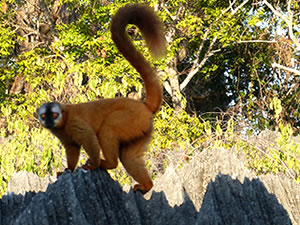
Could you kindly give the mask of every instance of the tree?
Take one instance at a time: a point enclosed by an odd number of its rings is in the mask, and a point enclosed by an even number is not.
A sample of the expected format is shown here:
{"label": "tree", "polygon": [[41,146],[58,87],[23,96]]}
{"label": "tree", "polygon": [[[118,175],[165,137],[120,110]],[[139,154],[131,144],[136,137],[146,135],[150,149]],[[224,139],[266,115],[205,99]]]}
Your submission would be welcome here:
{"label": "tree", "polygon": [[246,17],[240,11],[248,1],[237,2],[237,1],[223,3],[216,1],[171,1],[161,2],[162,10],[168,18],[167,22],[168,26],[167,39],[171,46],[172,54],[172,58],[167,64],[165,71],[167,79],[164,82],[165,89],[171,97],[171,101],[174,107],[178,109],[185,106],[186,101],[190,102],[189,109],[193,103],[195,111],[203,112],[213,111],[216,107],[226,110],[230,101],[226,94],[226,82],[223,78],[226,70],[226,56],[230,50],[230,46],[241,38],[238,34],[241,30],[241,26]]}
{"label": "tree", "polygon": [[[254,126],[261,130],[266,127],[278,130],[280,129],[280,124],[291,124],[296,135],[300,131],[299,90],[299,56],[297,49],[299,49],[299,33],[298,31],[300,19],[296,13],[299,9],[299,3],[296,1],[279,1],[272,4],[277,5],[277,10],[269,2],[264,0],[256,9],[248,23],[254,31],[258,31],[258,38],[252,40],[254,43],[248,42],[247,46],[253,45],[250,47],[255,50],[251,52],[250,58],[252,62],[250,73],[250,87],[248,96],[245,91],[241,97],[241,101],[237,106],[244,109],[244,113]],[[278,10],[283,11],[281,14]]]}

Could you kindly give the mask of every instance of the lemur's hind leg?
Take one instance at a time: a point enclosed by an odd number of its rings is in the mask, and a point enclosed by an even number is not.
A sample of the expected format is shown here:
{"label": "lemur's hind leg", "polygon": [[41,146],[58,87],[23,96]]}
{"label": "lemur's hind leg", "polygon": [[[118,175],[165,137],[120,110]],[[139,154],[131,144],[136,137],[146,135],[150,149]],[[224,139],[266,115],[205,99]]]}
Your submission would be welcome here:
{"label": "lemur's hind leg", "polygon": [[145,165],[145,161],[143,159],[144,152],[147,150],[147,146],[149,142],[150,136],[146,136],[124,146],[122,146],[120,157],[120,159],[127,172],[133,177],[136,182],[138,182],[139,183],[134,186],[134,191],[142,191],[140,192],[145,193],[147,192],[153,187],[153,183],[151,177],[150,177]]}

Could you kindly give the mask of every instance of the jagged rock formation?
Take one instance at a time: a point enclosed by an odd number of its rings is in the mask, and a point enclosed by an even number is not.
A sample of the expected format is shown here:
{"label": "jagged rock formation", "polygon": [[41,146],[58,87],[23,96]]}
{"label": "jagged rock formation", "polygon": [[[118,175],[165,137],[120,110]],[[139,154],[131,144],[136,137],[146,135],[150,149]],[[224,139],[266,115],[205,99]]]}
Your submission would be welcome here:
{"label": "jagged rock formation", "polygon": [[[98,170],[87,172],[79,169],[72,173],[65,173],[55,182],[48,185],[46,192],[27,192],[23,195],[17,195],[18,190],[12,188],[17,185],[10,185],[8,194],[3,196],[0,203],[1,214],[0,224],[11,225],[25,224],[36,225],[50,224],[54,225],[72,224],[76,225],[113,224],[127,225],[125,224],[166,225],[170,224],[205,225],[237,224],[250,225],[255,224],[259,225],[270,224],[279,225],[300,224],[300,185],[283,177],[273,176],[255,177],[243,164],[236,154],[222,149],[216,149],[203,152],[196,157],[182,169],[176,170],[172,167],[168,168],[165,174],[156,180],[153,190],[144,196],[131,190],[127,192],[123,190],[117,182],[112,180],[105,171]],[[29,190],[39,190],[44,188],[40,183],[45,182],[34,176],[24,174],[26,183],[35,185]],[[21,182],[21,178],[12,177],[12,182],[16,183]]]}
{"label": "jagged rock formation", "polygon": [[9,183],[7,188],[8,192],[12,192],[16,194],[20,194],[24,195],[27,192],[36,192],[40,191],[45,192],[49,184],[54,183],[56,180],[56,176],[50,176],[43,178],[39,177],[33,173],[29,173],[25,171],[20,171],[12,176]]}

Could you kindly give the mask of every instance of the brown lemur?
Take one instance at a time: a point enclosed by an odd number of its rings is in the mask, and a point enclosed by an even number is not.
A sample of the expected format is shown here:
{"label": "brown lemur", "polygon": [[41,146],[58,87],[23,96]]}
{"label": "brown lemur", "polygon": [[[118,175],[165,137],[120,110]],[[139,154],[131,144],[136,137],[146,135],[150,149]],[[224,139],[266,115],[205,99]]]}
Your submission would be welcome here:
{"label": "brown lemur", "polygon": [[[163,25],[152,9],[145,5],[137,4],[129,4],[124,7],[119,9],[112,19],[111,28],[112,39],[119,50],[124,56],[139,73],[143,79],[146,93],[146,97],[144,102],[126,98],[118,98],[106,99],[78,104],[61,104],[57,102],[52,102],[46,103],[37,109],[36,116],[44,127],[48,129],[57,137],[58,137],[65,148],[67,160],[67,169],[74,170],[79,159],[81,145],[85,150],[89,157],[88,162],[83,167],[84,169],[93,170],[99,167],[103,169],[112,169],[117,167],[119,157],[127,172],[139,183],[134,186],[134,190],[146,192],[152,188],[153,184],[144,163],[143,156],[151,137],[153,115],[159,110],[162,100],[162,88],[156,73],[150,64],[139,51],[135,48],[126,32],[126,25],[133,24],[139,28],[153,56],[162,56],[165,52],[165,41]],[[100,148],[102,151],[104,159],[100,159]]]}

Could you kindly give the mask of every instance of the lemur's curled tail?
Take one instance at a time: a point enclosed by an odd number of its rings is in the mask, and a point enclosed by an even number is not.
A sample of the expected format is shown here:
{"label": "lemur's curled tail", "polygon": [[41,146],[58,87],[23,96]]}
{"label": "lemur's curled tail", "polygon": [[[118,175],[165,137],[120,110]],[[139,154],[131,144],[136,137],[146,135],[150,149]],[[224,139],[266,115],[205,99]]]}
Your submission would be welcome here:
{"label": "lemur's curled tail", "polygon": [[162,88],[155,71],[150,64],[140,52],[135,47],[126,32],[126,26],[129,24],[134,24],[139,28],[146,42],[149,49],[153,56],[162,56],[165,52],[165,41],[163,25],[152,9],[145,5],[137,4],[129,4],[124,7],[119,9],[112,20],[111,27],[112,38],[119,50],[131,64],[140,74],[144,81],[146,92],[146,98],[145,103],[151,112],[156,113],[160,106],[162,101]]}

